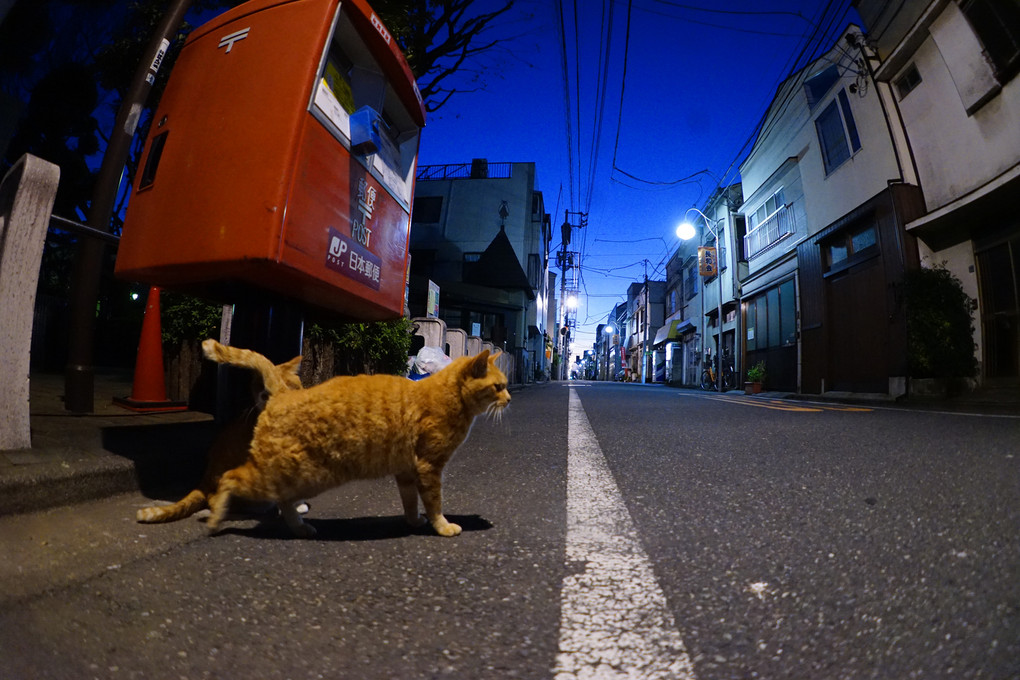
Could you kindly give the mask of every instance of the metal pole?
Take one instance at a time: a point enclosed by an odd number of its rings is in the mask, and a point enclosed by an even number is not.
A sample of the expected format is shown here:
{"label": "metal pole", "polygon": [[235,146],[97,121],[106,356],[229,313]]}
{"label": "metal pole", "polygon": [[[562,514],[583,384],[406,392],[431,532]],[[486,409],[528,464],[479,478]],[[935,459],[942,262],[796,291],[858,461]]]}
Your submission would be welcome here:
{"label": "metal pole", "polygon": [[718,329],[717,360],[716,381],[717,379],[717,392],[722,393],[723,382],[722,377],[723,374],[722,357],[723,333],[722,328],[723,321],[722,312],[722,293],[721,270],[719,263],[719,259],[721,251],[721,246],[718,231],[713,225],[709,224],[709,228],[712,232],[715,238],[716,248],[716,266]]}
{"label": "metal pole", "polygon": [[[178,29],[192,0],[174,0],[152,38],[142,61],[137,68],[125,97],[120,106],[111,135],[96,181],[88,222],[91,228],[107,233],[124,168],[141,113],[172,36]],[[72,278],[71,314],[68,361],[65,373],[65,409],[74,412],[92,412],[94,408],[94,376],[93,363],[96,309],[104,255],[104,243],[95,237],[79,241]]]}
{"label": "metal pole", "polygon": [[[721,245],[718,231],[712,220],[699,209],[692,207],[687,212],[696,212],[704,220],[706,228],[710,231],[715,241],[716,251],[716,270],[717,294],[718,336],[716,356],[716,391],[722,393],[722,374],[723,370],[721,354],[723,341],[722,326],[723,322],[722,315],[722,293],[721,270],[719,263],[719,259],[721,251]],[[704,306],[704,296],[707,292],[706,282],[703,281],[702,294],[702,306]],[[705,337],[702,338],[703,356],[705,348]]]}

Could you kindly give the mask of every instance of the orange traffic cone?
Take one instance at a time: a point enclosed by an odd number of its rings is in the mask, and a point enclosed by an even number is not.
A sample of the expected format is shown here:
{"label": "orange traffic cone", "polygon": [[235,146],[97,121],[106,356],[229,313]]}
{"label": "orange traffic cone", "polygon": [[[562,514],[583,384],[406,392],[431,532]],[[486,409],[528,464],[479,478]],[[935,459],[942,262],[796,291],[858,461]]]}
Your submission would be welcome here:
{"label": "orange traffic cone", "polygon": [[187,410],[187,402],[167,400],[162,349],[160,307],[160,288],[154,286],[150,288],[143,320],[132,388],[131,397],[114,398],[114,403],[130,410],[141,412],[158,412]]}

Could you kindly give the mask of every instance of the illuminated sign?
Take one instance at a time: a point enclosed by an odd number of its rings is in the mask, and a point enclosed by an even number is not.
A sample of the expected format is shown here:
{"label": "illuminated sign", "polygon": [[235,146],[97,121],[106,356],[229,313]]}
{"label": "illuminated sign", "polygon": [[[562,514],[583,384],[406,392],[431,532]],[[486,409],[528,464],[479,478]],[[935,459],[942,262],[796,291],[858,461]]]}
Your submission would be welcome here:
{"label": "illuminated sign", "polygon": [[718,267],[717,252],[715,247],[698,247],[699,274],[704,277],[715,276],[718,272]]}

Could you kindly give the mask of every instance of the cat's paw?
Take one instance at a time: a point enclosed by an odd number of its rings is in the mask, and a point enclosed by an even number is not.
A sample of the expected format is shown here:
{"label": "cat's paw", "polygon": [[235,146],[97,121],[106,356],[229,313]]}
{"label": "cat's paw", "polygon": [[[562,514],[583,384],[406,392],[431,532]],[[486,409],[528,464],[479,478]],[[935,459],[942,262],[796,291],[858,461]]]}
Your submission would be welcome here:
{"label": "cat's paw", "polygon": [[294,525],[290,527],[294,534],[300,538],[314,538],[317,533],[316,529],[311,525],[303,522],[302,523]]}
{"label": "cat's paw", "polygon": [[461,526],[451,523],[446,523],[443,525],[434,527],[438,534],[445,537],[451,537],[459,535],[462,531]]}

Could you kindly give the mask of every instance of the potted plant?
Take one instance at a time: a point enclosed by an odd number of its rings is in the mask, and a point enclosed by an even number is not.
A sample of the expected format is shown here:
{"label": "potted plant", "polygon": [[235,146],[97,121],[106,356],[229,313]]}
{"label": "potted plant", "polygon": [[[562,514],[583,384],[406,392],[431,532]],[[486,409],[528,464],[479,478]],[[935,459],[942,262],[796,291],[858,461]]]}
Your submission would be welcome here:
{"label": "potted plant", "polygon": [[745,382],[745,394],[756,394],[762,391],[764,382],[766,377],[765,361],[761,361],[747,369],[747,382]]}

